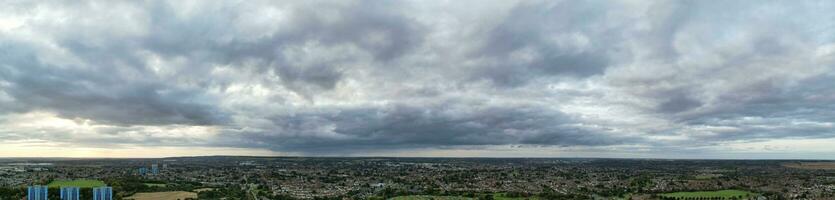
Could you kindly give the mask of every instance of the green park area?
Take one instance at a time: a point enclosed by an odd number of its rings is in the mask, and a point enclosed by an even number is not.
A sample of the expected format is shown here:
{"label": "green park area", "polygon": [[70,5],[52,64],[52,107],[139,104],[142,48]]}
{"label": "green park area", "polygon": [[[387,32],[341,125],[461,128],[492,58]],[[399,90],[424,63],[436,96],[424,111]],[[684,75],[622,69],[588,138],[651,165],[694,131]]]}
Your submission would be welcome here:
{"label": "green park area", "polygon": [[95,180],[80,179],[78,180],[57,180],[53,181],[48,184],[48,187],[52,188],[69,187],[90,188],[102,186],[103,186],[107,185],[103,182],[98,180]]}
{"label": "green park area", "polygon": [[[421,195],[413,195],[409,196],[403,196],[392,198],[390,200],[431,200],[429,199],[436,200],[473,200],[478,198],[455,196],[443,196]],[[535,200],[539,198],[535,197],[510,197],[503,193],[492,193],[492,199],[499,200]]]}
{"label": "green park area", "polygon": [[707,191],[685,192],[678,192],[662,194],[660,196],[666,197],[679,198],[688,198],[693,197],[698,198],[702,197],[707,198],[713,198],[717,197],[719,198],[730,199],[735,197],[738,198],[749,198],[758,194],[741,190],[719,190],[717,191]]}
{"label": "green park area", "polygon": [[471,200],[475,198],[462,197],[452,196],[442,196],[422,195],[411,195],[409,196],[403,196],[391,198],[390,200],[431,200],[429,199],[438,200]]}
{"label": "green park area", "polygon": [[540,198],[534,196],[528,197],[511,197],[509,196],[505,193],[496,193],[492,196],[496,200],[536,200]]}

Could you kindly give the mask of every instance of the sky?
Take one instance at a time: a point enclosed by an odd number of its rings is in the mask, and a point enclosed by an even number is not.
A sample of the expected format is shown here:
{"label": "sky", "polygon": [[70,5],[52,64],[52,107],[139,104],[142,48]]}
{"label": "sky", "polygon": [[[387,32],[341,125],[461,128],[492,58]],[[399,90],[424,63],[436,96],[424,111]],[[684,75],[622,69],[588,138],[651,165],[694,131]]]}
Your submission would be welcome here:
{"label": "sky", "polygon": [[835,159],[835,11],[835,1],[728,1],[506,0],[288,1],[258,0],[234,1],[11,1],[0,2],[0,157],[156,157],[212,155],[295,156],[564,157],[760,159]]}

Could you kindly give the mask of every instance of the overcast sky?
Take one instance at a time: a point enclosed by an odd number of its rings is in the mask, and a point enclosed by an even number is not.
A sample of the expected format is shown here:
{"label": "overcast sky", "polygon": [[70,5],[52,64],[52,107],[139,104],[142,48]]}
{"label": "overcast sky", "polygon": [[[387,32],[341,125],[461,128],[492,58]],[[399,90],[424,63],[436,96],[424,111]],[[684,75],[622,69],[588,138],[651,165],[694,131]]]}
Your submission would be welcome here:
{"label": "overcast sky", "polygon": [[835,1],[608,1],[484,1],[256,1],[11,1],[0,2],[0,156],[145,157],[204,155],[423,156],[703,158],[835,158]]}

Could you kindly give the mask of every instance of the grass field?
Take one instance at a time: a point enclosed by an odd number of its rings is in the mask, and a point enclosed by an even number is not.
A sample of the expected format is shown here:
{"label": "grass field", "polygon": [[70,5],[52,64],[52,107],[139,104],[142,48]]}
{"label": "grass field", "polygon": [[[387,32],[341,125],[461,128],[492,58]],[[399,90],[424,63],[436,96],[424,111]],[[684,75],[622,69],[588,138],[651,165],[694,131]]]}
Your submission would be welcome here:
{"label": "grass field", "polygon": [[178,191],[174,191],[172,192],[161,192],[141,193],[137,193],[129,197],[125,197],[124,199],[129,200],[184,200],[189,198],[193,199],[197,199],[197,193],[192,192]]}
{"label": "grass field", "polygon": [[623,197],[609,197],[597,196],[593,196],[593,199],[598,200],[627,200],[631,198],[632,196],[632,194],[628,194]]}
{"label": "grass field", "polygon": [[493,193],[493,198],[497,200],[538,200],[539,198],[534,196],[530,197],[507,197],[506,198],[505,193],[495,193],[494,195]]}
{"label": "grass field", "polygon": [[410,196],[403,196],[391,198],[390,200],[428,200],[432,199],[437,200],[473,200],[474,198],[463,197],[451,196],[441,196],[421,195],[412,195]]}
{"label": "grass field", "polygon": [[737,190],[720,190],[718,191],[709,191],[687,192],[680,192],[661,194],[661,196],[672,197],[719,197],[726,198],[737,197],[742,196],[743,198],[756,195],[756,193],[752,193],[747,191]]}
{"label": "grass field", "polygon": [[69,187],[91,188],[96,187],[103,186],[107,185],[103,182],[98,180],[92,180],[80,179],[78,180],[55,180],[48,184],[48,187],[52,188]]}
{"label": "grass field", "polygon": [[[422,195],[414,195],[410,196],[403,196],[399,197],[391,198],[391,200],[427,200],[431,199],[438,200],[472,200],[477,198],[464,197],[456,196],[442,196]],[[537,197],[506,197],[504,193],[493,193],[493,198],[497,200],[537,200]]]}

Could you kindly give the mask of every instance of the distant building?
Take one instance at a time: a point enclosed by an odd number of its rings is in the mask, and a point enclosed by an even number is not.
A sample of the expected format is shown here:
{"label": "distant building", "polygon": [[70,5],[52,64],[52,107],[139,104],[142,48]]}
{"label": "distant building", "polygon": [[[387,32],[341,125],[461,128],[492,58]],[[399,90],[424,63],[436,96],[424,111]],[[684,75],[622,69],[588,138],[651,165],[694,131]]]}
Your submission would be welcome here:
{"label": "distant building", "polygon": [[152,172],[151,173],[155,175],[159,174],[159,171],[158,164],[152,164],[151,166],[151,170]]}
{"label": "distant building", "polygon": [[33,185],[35,186],[30,186],[28,187],[27,200],[47,200],[48,194],[48,188],[47,186],[39,185]]}
{"label": "distant building", "polygon": [[18,173],[25,172],[25,170],[23,167],[19,166],[0,166],[0,172]]}
{"label": "distant building", "polygon": [[139,169],[139,175],[142,176],[146,175],[148,170],[146,169],[148,168],[142,167],[140,168]]}
{"label": "distant building", "polygon": [[244,161],[237,163],[241,166],[251,166],[255,165],[255,162],[253,161]]}
{"label": "distant building", "polygon": [[112,191],[112,187],[104,186],[103,187],[99,187],[93,188],[93,200],[113,200],[112,195],[113,195]]}
{"label": "distant building", "polygon": [[60,190],[60,196],[61,200],[78,200],[80,199],[79,194],[79,190],[81,190],[77,187],[61,187]]}

